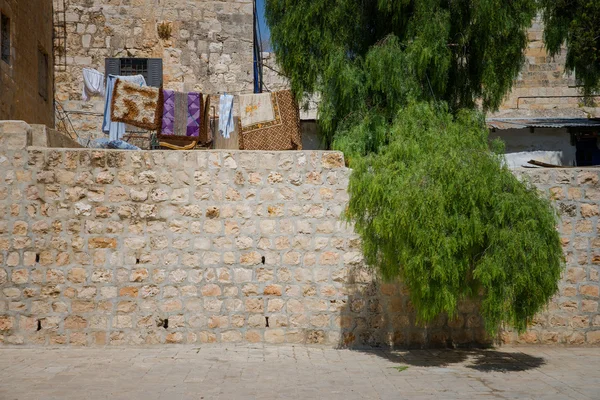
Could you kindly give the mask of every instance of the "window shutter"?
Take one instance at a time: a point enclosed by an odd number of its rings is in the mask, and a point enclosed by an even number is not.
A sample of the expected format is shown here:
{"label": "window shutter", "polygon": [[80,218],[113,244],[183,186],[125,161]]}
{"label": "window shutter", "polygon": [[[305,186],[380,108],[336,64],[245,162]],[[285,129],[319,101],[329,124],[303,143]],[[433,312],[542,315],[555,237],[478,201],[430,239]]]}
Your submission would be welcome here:
{"label": "window shutter", "polygon": [[109,75],[120,75],[120,59],[118,58],[106,58],[105,61],[105,74],[107,78],[108,76]]}
{"label": "window shutter", "polygon": [[149,58],[147,62],[148,70],[148,77],[147,86],[158,87],[162,86],[163,76],[163,60],[160,58]]}

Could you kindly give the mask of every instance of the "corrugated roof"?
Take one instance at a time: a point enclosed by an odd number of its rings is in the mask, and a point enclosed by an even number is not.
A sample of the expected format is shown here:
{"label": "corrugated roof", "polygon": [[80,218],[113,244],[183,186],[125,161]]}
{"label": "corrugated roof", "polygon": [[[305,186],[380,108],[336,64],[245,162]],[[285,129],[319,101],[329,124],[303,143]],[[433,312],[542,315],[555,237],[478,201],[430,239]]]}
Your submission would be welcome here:
{"label": "corrugated roof", "polygon": [[533,118],[529,119],[521,118],[491,118],[486,121],[488,126],[499,130],[514,129],[537,128],[558,128],[581,127],[595,127],[600,128],[600,119],[576,118]]}

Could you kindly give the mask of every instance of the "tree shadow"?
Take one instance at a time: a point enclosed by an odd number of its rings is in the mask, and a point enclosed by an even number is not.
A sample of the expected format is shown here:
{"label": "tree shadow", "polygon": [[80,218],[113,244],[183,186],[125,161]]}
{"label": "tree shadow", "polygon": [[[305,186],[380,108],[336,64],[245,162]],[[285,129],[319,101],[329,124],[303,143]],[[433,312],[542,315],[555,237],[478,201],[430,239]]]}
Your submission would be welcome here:
{"label": "tree shadow", "polygon": [[492,351],[485,351],[479,353],[471,365],[467,365],[468,368],[484,372],[504,372],[525,371],[538,368],[546,363],[545,358],[534,356],[519,352],[515,353],[510,352]]}
{"label": "tree shadow", "polygon": [[489,349],[452,349],[430,350],[424,349],[420,350],[412,349],[403,350],[381,349],[371,349],[363,348],[351,350],[383,358],[393,363],[407,366],[424,367],[446,367],[458,364],[464,364],[464,367],[482,372],[512,372],[525,371],[538,368],[546,363],[544,358],[534,356],[519,352],[505,352]]}
{"label": "tree shadow", "polygon": [[545,363],[545,359],[518,352],[502,352],[491,348],[498,340],[487,335],[476,302],[465,302],[459,305],[458,314],[453,320],[443,315],[427,325],[419,324],[406,287],[400,283],[389,284],[381,282],[374,278],[372,271],[365,267],[355,267],[350,270],[344,289],[348,297],[345,303],[340,309],[340,335],[338,347],[345,348],[378,356],[398,364],[422,367],[442,367],[454,364],[466,363],[465,367],[484,372],[499,372],[522,371],[537,368]]}
{"label": "tree shadow", "polygon": [[344,289],[347,299],[346,303],[340,308],[340,334],[339,347],[346,348],[368,347],[421,349],[426,348],[489,347],[495,341],[487,335],[483,327],[483,321],[478,312],[478,305],[474,302],[464,302],[459,305],[457,315],[453,320],[442,314],[435,320],[425,325],[417,322],[416,313],[409,296],[407,288],[400,283],[383,283],[374,278],[372,271],[365,267],[354,267],[349,272]]}

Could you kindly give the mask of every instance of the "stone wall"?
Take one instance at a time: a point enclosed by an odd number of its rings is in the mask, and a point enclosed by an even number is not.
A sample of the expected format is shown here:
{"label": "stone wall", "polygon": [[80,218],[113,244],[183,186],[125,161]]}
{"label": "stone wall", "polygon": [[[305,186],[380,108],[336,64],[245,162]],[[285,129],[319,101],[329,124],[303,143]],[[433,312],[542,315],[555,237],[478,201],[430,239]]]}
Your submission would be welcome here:
{"label": "stone wall", "polygon": [[[349,173],[339,152],[284,152],[158,151],[144,152],[26,147],[27,125],[23,123],[0,123],[0,234],[0,343],[36,345],[118,345],[179,343],[236,342],[300,343],[345,346],[363,345],[426,346],[487,342],[475,304],[463,304],[455,321],[442,317],[427,327],[418,326],[406,289],[400,285],[380,283],[363,264],[359,239],[340,218],[348,199],[347,188]],[[502,338],[506,342],[600,344],[599,282],[600,246],[597,236],[600,196],[599,170],[524,170],[541,189],[552,192],[564,214],[561,227],[568,263],[561,291],[527,334],[518,337],[507,331]]]}
{"label": "stone wall", "polygon": [[44,125],[31,125],[30,133],[28,133],[28,140],[27,142],[28,146],[37,146],[51,148],[83,148],[80,144],[71,138],[59,131],[49,128]]}
{"label": "stone wall", "polygon": [[[600,117],[600,95],[588,100],[595,101],[595,105],[586,104],[584,99],[580,97],[580,88],[576,86],[575,75],[565,73],[566,50],[553,58],[548,55],[543,41],[544,27],[540,18],[536,18],[528,32],[529,43],[525,51],[526,60],[519,75],[515,81],[512,89],[497,112],[490,115],[496,117],[518,118],[523,117]],[[263,59],[265,66],[263,70],[264,80],[270,90],[280,90],[289,86],[286,78],[279,73],[280,69],[276,62],[274,53],[263,53]],[[315,119],[318,105],[318,97],[310,101],[308,114],[304,115],[303,119]]]}
{"label": "stone wall", "polygon": [[[31,0],[27,1],[11,0],[0,0],[0,11],[10,19],[11,55],[9,64],[0,59],[0,120],[23,120],[33,124],[44,124],[48,126],[54,126],[54,108],[52,98],[53,87],[52,22],[52,3],[45,0]],[[39,94],[38,69],[38,51],[41,47],[48,56],[47,98],[45,99]]]}
{"label": "stone wall", "polygon": [[[525,52],[526,60],[519,76],[516,80],[512,90],[505,100],[496,116],[509,117],[555,117],[559,116],[576,117],[600,116],[600,108],[586,106],[584,99],[580,97],[580,88],[576,87],[575,75],[565,73],[566,50],[553,58],[548,55],[543,41],[544,27],[540,18],[536,18],[528,32],[529,43]],[[597,103],[600,97],[590,99]]]}
{"label": "stone wall", "polygon": [[349,173],[340,152],[225,152],[211,151],[181,152],[165,151],[143,152],[26,148],[19,131],[27,128],[17,124],[3,124],[0,139],[5,145],[0,156],[0,213],[6,216],[0,224],[0,342],[11,344],[69,344],[73,345],[112,344],[224,342],[280,342],[337,345],[392,342],[397,344],[467,342],[482,338],[481,322],[470,307],[465,307],[459,321],[448,323],[442,319],[428,330],[414,325],[414,317],[405,290],[393,285],[379,285],[362,265],[359,240],[350,227],[338,220],[348,199],[346,189]]}
{"label": "stone wall", "polygon": [[[68,113],[76,131],[83,137],[96,136],[100,133],[103,98],[94,98],[88,103],[81,101],[83,68],[94,68],[104,73],[105,59],[111,57],[154,57],[163,59],[163,72],[164,86],[169,89],[201,92],[214,94],[226,91],[232,93],[253,92],[253,9],[251,0],[196,1],[182,0],[64,0],[66,7],[67,42],[66,53],[66,71],[57,64],[56,83],[56,98]],[[171,37],[167,40],[159,38],[157,28],[161,22],[172,27]],[[63,0],[55,0],[57,10],[61,10]]]}
{"label": "stone wall", "polygon": [[529,180],[554,200],[561,216],[560,230],[566,258],[566,270],[560,283],[559,291],[550,303],[546,311],[537,316],[530,330],[519,337],[509,331],[503,334],[503,342],[536,343],[600,344],[600,311],[599,306],[600,276],[600,240],[598,235],[600,227],[599,221],[600,211],[600,168],[567,168],[565,169],[522,169],[515,171],[517,175]]}

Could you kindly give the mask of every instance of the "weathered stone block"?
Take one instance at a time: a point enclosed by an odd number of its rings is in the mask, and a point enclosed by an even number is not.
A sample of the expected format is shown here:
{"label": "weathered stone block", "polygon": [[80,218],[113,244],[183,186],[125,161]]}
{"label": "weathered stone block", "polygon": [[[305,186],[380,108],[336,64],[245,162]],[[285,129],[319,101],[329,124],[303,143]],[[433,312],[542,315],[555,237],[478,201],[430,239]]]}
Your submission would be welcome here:
{"label": "weathered stone block", "polygon": [[99,248],[109,248],[113,249],[116,248],[117,244],[117,239],[115,238],[92,238],[88,240],[88,248],[94,249]]}

